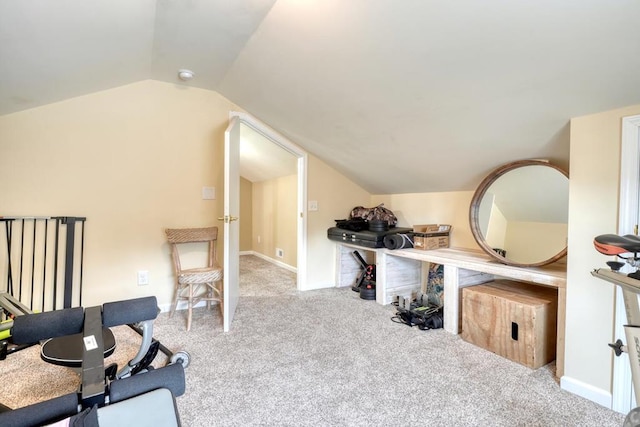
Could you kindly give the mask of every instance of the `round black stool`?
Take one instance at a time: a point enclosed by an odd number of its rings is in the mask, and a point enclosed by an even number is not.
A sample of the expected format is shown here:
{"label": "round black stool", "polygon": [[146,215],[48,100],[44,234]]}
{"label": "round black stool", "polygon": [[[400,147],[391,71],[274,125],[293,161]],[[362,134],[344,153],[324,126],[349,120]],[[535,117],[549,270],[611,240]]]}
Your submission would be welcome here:
{"label": "round black stool", "polygon": [[[78,368],[82,366],[84,341],[82,333],[47,339],[41,346],[41,359],[52,364],[69,367]],[[104,354],[105,359],[114,352],[116,345],[114,336],[109,328],[103,328]]]}

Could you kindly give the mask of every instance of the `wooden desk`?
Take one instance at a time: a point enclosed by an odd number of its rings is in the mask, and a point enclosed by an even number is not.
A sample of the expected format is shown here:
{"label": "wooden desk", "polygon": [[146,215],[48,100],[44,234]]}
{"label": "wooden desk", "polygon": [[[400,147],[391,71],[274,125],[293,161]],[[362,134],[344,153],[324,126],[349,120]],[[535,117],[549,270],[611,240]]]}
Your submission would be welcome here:
{"label": "wooden desk", "polygon": [[368,262],[376,262],[376,301],[381,304],[389,304],[398,296],[410,296],[412,292],[419,290],[423,275],[424,263],[436,263],[444,265],[444,330],[454,334],[459,334],[461,325],[461,288],[492,281],[497,277],[504,278],[556,288],[558,293],[557,333],[556,350],[556,377],[562,377],[564,370],[564,361],[566,306],[566,266],[555,264],[551,266],[527,268],[510,266],[502,264],[480,251],[450,248],[431,250],[405,249],[398,250],[362,248],[354,245],[339,243],[337,253],[336,286],[345,286],[353,284],[359,268],[349,251],[358,250]]}

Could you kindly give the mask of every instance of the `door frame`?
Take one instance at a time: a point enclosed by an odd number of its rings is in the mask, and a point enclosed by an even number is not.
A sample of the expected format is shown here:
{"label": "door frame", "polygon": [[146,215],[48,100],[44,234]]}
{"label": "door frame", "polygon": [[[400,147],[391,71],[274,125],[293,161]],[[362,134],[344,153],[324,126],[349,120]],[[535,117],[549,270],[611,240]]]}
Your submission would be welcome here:
{"label": "door frame", "polygon": [[239,224],[235,215],[239,215],[239,162],[240,132],[241,122],[235,117],[230,119],[225,133],[224,174],[224,212],[223,217],[218,219],[224,221],[223,288],[223,332],[229,332],[234,318],[239,298],[239,259],[236,255],[239,251]]}
{"label": "door frame", "polygon": [[[634,228],[638,223],[639,212],[640,174],[640,115],[623,117],[621,131],[620,190],[619,209],[618,234],[634,234]],[[636,406],[633,394],[631,371],[627,353],[623,353],[620,357],[614,357],[613,365],[612,398],[612,409],[618,412],[626,414]],[[620,287],[616,285],[616,302],[614,330],[614,339],[626,340],[623,326],[626,322],[626,315],[622,293]]]}
{"label": "door frame", "polygon": [[297,272],[297,290],[301,291],[306,290],[307,264],[307,173],[308,157],[307,152],[284,136],[267,125],[249,114],[244,112],[230,111],[229,118],[237,117],[239,121],[261,134],[272,142],[293,155],[297,157],[297,264],[296,268]]}

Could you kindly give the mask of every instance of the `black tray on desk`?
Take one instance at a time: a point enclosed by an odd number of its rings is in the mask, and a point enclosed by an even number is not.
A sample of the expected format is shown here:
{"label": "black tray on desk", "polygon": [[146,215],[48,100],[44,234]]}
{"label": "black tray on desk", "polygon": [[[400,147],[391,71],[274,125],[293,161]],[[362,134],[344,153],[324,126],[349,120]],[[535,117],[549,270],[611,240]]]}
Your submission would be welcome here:
{"label": "black tray on desk", "polygon": [[353,231],[335,227],[330,227],[327,232],[327,237],[331,240],[371,248],[384,248],[383,238],[387,235],[401,233],[411,233],[413,228],[393,227],[386,231],[371,231],[367,230],[359,231]]}

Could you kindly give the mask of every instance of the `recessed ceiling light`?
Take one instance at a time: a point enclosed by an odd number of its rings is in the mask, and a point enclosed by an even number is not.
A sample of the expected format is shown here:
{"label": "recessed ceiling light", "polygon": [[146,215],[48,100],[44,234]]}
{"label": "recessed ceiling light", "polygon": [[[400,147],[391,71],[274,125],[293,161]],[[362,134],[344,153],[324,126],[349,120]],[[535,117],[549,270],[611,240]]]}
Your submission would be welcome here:
{"label": "recessed ceiling light", "polygon": [[179,70],[178,71],[178,76],[181,80],[186,81],[192,80],[195,75],[193,71],[186,69],[181,69]]}

